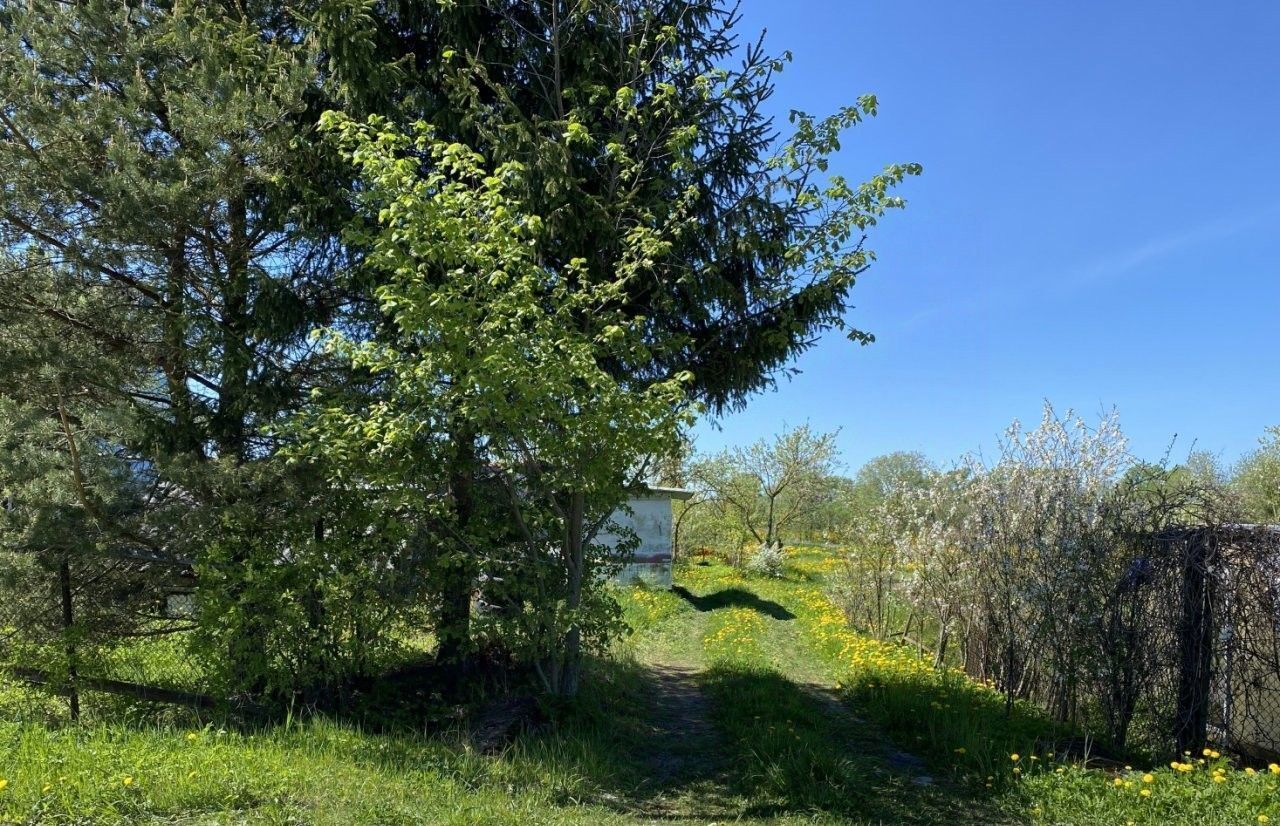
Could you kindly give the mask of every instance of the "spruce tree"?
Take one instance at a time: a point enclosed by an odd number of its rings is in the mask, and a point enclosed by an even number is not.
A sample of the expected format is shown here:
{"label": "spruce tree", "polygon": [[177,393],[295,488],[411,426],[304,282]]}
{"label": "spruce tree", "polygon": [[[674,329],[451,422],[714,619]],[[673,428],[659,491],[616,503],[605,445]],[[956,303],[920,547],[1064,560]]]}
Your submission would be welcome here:
{"label": "spruce tree", "polygon": [[[470,146],[495,163],[514,161],[529,169],[520,203],[549,224],[541,255],[548,268],[563,270],[585,255],[576,277],[601,283],[612,278],[632,231],[685,220],[672,209],[688,210],[698,231],[681,233],[675,252],[616,298],[627,314],[647,317],[648,346],[641,359],[613,360],[612,374],[630,383],[655,382],[688,370],[694,396],[715,414],[739,407],[754,393],[770,387],[825,330],[842,329],[853,341],[869,343],[873,335],[845,324],[851,290],[874,256],[864,245],[865,232],[887,210],[903,204],[890,190],[920,166],[893,163],[860,185],[826,173],[844,131],[877,111],[876,98],[866,96],[826,118],[793,111],[787,136],[765,112],[777,74],[791,57],[767,52],[761,39],[742,40],[738,10],[710,0],[619,0],[587,4],[548,0],[494,0],[462,4],[396,0],[372,4],[352,0],[330,4],[315,22],[319,39],[329,47],[327,69],[351,113],[361,116],[371,109],[403,122],[424,119],[438,137]],[[455,543],[442,581],[442,650],[454,657],[467,638],[467,612],[476,563]],[[444,435],[454,444],[444,482],[457,506],[449,532],[468,530],[481,434],[459,426]]]}

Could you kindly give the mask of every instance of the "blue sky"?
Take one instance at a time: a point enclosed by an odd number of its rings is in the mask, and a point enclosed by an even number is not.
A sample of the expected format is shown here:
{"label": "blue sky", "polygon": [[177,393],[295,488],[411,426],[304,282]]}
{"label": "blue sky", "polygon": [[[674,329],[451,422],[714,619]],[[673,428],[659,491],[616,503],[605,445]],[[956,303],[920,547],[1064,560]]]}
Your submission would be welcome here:
{"label": "blue sky", "polygon": [[920,161],[925,174],[903,188],[909,207],[888,217],[870,236],[879,260],[854,290],[850,323],[876,333],[877,343],[862,348],[833,333],[796,362],[803,374],[752,400],[745,411],[697,428],[697,448],[707,451],[769,435],[786,423],[841,430],[841,449],[851,470],[873,456],[894,450],[919,450],[942,462],[985,446],[1014,418],[1035,422],[1043,400],[1090,415],[1115,405],[1136,454],[1159,459],[1176,433],[1178,458],[1194,443],[1230,463],[1255,446],[1264,428],[1280,418],[1280,3],[1157,2],[852,2],[744,0],[744,32],[765,28],[773,50],[792,49],[796,61],[781,75],[772,104],[782,124],[790,107],[824,114],[868,91],[879,95],[881,115],[851,132],[835,170],[859,181],[891,161]]}

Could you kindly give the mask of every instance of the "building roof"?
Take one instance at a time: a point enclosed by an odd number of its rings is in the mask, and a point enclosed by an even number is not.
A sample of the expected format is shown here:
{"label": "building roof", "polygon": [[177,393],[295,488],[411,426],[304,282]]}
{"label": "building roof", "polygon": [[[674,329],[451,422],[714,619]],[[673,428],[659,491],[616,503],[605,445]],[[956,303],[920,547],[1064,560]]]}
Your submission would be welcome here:
{"label": "building roof", "polygon": [[682,488],[656,485],[644,485],[640,495],[643,496],[647,495],[653,498],[666,498],[683,500],[687,500],[695,495],[695,491]]}

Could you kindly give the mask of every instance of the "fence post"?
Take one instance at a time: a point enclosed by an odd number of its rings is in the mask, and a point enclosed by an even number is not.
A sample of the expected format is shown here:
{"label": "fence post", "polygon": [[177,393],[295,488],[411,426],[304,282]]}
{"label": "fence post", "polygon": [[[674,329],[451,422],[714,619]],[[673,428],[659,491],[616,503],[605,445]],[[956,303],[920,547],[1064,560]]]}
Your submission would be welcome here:
{"label": "fence post", "polygon": [[70,717],[73,722],[78,722],[80,715],[80,707],[77,682],[76,648],[72,639],[74,620],[72,584],[68,557],[64,554],[59,565],[59,580],[61,595],[62,623],[65,637],[66,653],[68,658],[67,681]]}
{"label": "fence post", "polygon": [[1174,740],[1178,752],[1197,752],[1205,746],[1207,731],[1214,635],[1213,605],[1215,597],[1212,570],[1217,543],[1214,529],[1208,528],[1182,533],[1182,609],[1179,627],[1179,666],[1178,693],[1174,724]]}

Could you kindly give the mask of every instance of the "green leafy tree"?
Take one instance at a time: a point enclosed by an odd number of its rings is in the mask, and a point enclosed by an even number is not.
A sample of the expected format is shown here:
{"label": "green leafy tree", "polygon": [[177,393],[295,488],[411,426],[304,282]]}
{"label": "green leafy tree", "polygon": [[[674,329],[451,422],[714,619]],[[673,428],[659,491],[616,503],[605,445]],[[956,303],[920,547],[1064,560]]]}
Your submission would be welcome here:
{"label": "green leafy tree", "polygon": [[[444,660],[467,649],[471,598],[481,568],[470,537],[500,535],[505,527],[484,497],[490,436],[473,427],[465,406],[434,420],[422,440],[447,443],[412,508],[391,488],[327,487],[323,461],[287,467],[277,459],[288,419],[314,386],[345,385],[352,404],[374,408],[388,400],[377,375],[357,375],[304,338],[316,325],[330,325],[355,341],[397,342],[397,324],[374,294],[391,279],[383,268],[362,268],[351,282],[334,280],[335,268],[376,242],[376,231],[338,245],[332,226],[362,204],[326,145],[311,134],[318,112],[337,101],[358,117],[375,110],[431,123],[438,139],[475,148],[496,168],[511,161],[523,169],[509,190],[524,214],[541,217],[540,264],[583,285],[620,284],[592,314],[644,320],[632,330],[644,344],[607,353],[600,361],[615,383],[637,390],[689,372],[691,394],[715,411],[733,408],[786,372],[789,361],[826,330],[843,327],[851,288],[873,258],[864,233],[901,200],[891,190],[920,167],[893,164],[860,185],[826,173],[844,131],[878,109],[871,95],[825,119],[794,111],[788,136],[780,138],[763,109],[788,58],[737,38],[738,15],[711,2],[567,4],[560,1],[454,3],[413,0],[178,4],[92,0],[81,4],[0,4],[0,177],[0,237],[14,262],[38,254],[60,284],[53,293],[24,283],[24,262],[4,272],[16,310],[80,336],[121,369],[103,370],[92,401],[113,424],[95,444],[154,482],[134,527],[167,553],[195,556],[206,588],[201,627],[212,660],[240,687],[285,686],[299,674],[270,634],[359,641],[373,622],[321,632],[340,593],[294,575],[358,564],[363,509],[372,508],[378,523],[403,525],[401,567],[424,562]],[[616,266],[634,251],[636,227],[675,227],[639,278],[618,279]],[[102,311],[66,314],[48,296],[75,293]],[[327,610],[296,610],[299,600],[331,604]],[[269,620],[280,607],[304,625]],[[440,266],[423,278],[450,278]]]}
{"label": "green leafy tree", "polygon": [[649,278],[652,262],[666,257],[682,225],[634,226],[611,281],[583,279],[583,261],[574,258],[563,269],[548,266],[540,250],[548,226],[518,200],[524,168],[511,162],[487,170],[480,155],[458,144],[439,141],[426,123],[408,136],[376,117],[366,126],[335,115],[328,122],[365,183],[362,196],[380,218],[368,263],[386,276],[376,294],[395,331],[377,340],[355,340],[336,329],[326,332],[325,345],[377,379],[384,390],[374,405],[352,407],[321,394],[305,425],[306,441],[329,462],[342,455],[359,484],[394,487],[448,465],[449,434],[464,429],[481,437],[486,480],[497,488],[511,534],[492,551],[450,523],[450,502],[438,501],[438,522],[463,553],[484,561],[489,573],[510,573],[496,622],[507,645],[531,661],[550,694],[577,694],[583,646],[602,643],[616,623],[616,611],[600,590],[600,574],[611,556],[595,539],[639,475],[629,470],[676,442],[687,419],[686,373],[647,383],[620,382],[604,365],[613,358],[635,359],[644,347],[644,318],[628,315],[616,297],[631,280]]}
{"label": "green leafy tree", "polygon": [[1268,525],[1280,523],[1280,427],[1270,427],[1259,441],[1261,446],[1242,460],[1235,469],[1230,484],[1239,496],[1247,519]]}
{"label": "green leafy tree", "polygon": [[829,482],[839,462],[835,443],[836,433],[815,433],[806,425],[783,433],[771,440],[762,439],[744,448],[733,448],[693,464],[692,476],[702,488],[726,510],[759,546],[781,547],[783,533],[813,514],[829,501],[831,490]]}
{"label": "green leafy tree", "polygon": [[878,456],[870,460],[860,468],[854,478],[850,495],[852,499],[851,505],[855,511],[867,513],[884,502],[907,492],[921,490],[929,485],[934,468],[929,460],[922,453],[901,451]]}

